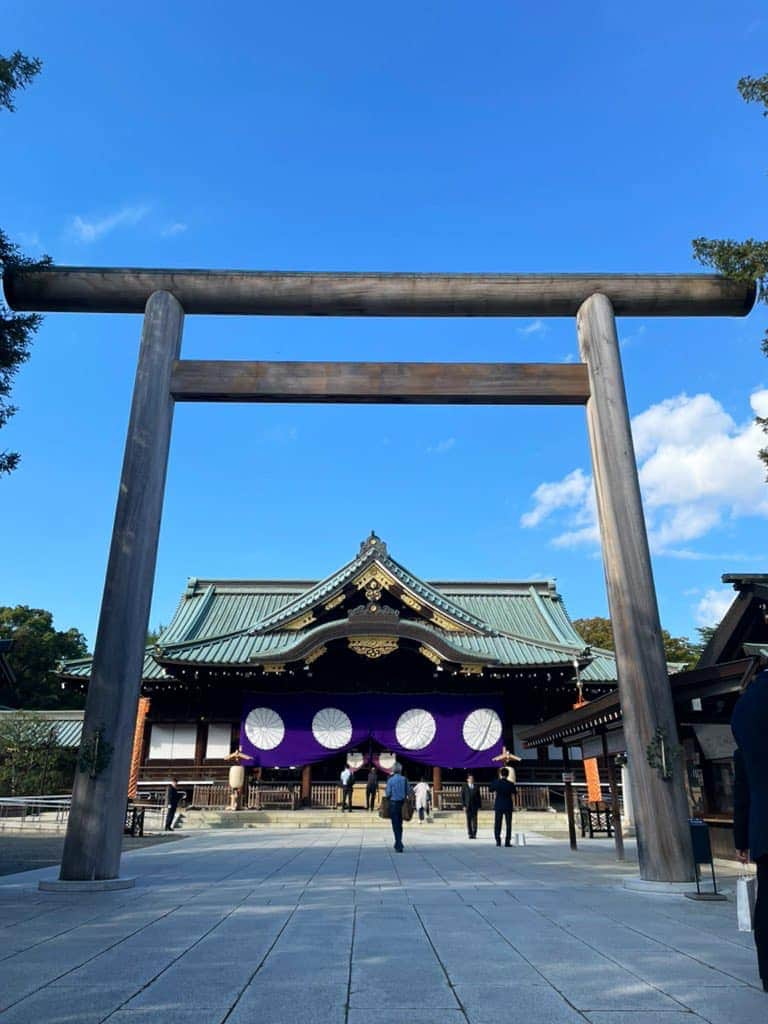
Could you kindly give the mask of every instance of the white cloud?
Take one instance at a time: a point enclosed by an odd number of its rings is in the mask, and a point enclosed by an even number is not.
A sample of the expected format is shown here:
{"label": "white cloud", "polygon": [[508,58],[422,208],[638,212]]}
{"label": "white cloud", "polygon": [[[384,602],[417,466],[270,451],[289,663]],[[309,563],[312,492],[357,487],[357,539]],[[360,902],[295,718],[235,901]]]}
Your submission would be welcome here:
{"label": "white cloud", "polygon": [[547,324],[542,319],[536,319],[526,326],[517,328],[517,333],[526,336],[538,333],[546,333],[549,329]]}
{"label": "white cloud", "polygon": [[[764,478],[764,467],[757,457],[758,450],[765,445],[765,434],[752,418],[738,425],[710,393],[690,397],[683,394],[656,404],[634,418],[632,428],[651,546],[655,553],[684,558],[706,557],[686,547],[677,547],[699,539],[732,519],[749,516],[768,517],[768,490]],[[543,483],[533,492],[533,508],[521,517],[522,527],[535,527],[564,509],[570,510],[566,521],[557,523],[563,530],[551,541],[555,546],[568,547],[599,544],[592,480],[579,468],[558,481]],[[768,414],[768,389],[754,392],[749,401],[755,416]]]}
{"label": "white cloud", "polygon": [[188,225],[183,222],[175,222],[168,225],[161,231],[161,237],[174,237],[187,231]]}
{"label": "white cloud", "polygon": [[428,447],[425,451],[429,454],[443,454],[451,450],[456,444],[456,437],[448,437],[450,438],[443,439]]}
{"label": "white cloud", "polygon": [[533,509],[521,517],[521,525],[526,528],[535,527],[557,510],[564,508],[582,508],[586,502],[592,485],[591,479],[580,469],[576,469],[559,481],[541,483],[532,494],[535,504]]}
{"label": "white cloud", "polygon": [[95,241],[117,228],[123,226],[131,226],[136,224],[144,218],[149,211],[149,206],[126,206],[115,212],[98,219],[88,220],[78,215],[72,220],[72,228],[80,241],[90,243]]}
{"label": "white cloud", "polygon": [[735,595],[732,589],[708,589],[698,602],[695,609],[697,623],[702,626],[711,626],[719,623],[732,603]]}

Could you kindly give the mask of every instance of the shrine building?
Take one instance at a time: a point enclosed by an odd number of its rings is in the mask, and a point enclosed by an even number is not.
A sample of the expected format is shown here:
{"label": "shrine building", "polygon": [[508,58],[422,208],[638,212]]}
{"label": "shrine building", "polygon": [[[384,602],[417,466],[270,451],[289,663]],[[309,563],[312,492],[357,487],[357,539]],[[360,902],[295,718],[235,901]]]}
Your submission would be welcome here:
{"label": "shrine building", "polygon": [[[457,781],[471,769],[481,782],[489,778],[509,751],[523,759],[516,765],[518,781],[543,784],[560,779],[563,752],[559,747],[526,749],[518,738],[527,728],[573,707],[581,697],[592,700],[616,688],[616,667],[612,652],[588,648],[576,631],[553,581],[497,582],[426,582],[396,561],[373,532],[353,559],[321,581],[217,580],[190,579],[169,625],[145,654],[134,766],[141,787],[175,776],[201,793],[206,785],[223,789],[234,751],[241,750],[251,778],[263,785],[279,782],[294,785],[298,803],[328,805],[322,784],[336,783],[345,762],[358,769],[373,763],[385,776],[397,758],[411,779],[424,776],[439,787],[443,779]],[[85,689],[90,674],[91,658],[63,663],[60,676],[67,687]]]}

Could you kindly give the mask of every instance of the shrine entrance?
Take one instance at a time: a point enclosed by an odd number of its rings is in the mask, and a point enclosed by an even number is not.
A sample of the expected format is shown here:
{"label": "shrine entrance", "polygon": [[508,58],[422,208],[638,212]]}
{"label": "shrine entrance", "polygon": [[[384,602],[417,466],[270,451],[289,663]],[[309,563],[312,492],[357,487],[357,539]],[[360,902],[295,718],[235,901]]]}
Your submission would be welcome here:
{"label": "shrine entrance", "polygon": [[[672,757],[673,770],[663,774],[645,756],[650,743],[677,749],[677,736],[633,448],[615,320],[619,316],[744,316],[755,302],[755,284],[708,275],[588,275],[275,273],[56,267],[7,268],[4,275],[5,295],[12,310],[43,312],[142,313],[145,318],[80,752],[61,870],[61,881],[117,880],[133,735],[150,607],[174,404],[178,401],[512,404],[566,404],[586,407],[609,608],[613,625],[623,717],[632,771],[641,878],[658,881],[688,881],[693,875],[682,759]],[[198,314],[413,317],[576,317],[581,364],[369,363],[204,361],[179,359],[184,316]]]}

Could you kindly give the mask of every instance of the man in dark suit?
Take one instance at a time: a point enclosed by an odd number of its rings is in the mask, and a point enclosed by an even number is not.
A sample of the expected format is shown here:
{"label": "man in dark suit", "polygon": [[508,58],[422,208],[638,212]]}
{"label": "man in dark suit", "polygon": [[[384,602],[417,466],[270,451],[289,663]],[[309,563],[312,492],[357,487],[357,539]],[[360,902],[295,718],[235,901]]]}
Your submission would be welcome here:
{"label": "man in dark suit", "polygon": [[489,786],[490,791],[495,794],[494,807],[495,816],[494,821],[494,835],[497,847],[501,846],[501,827],[503,818],[505,825],[505,847],[511,847],[511,829],[513,806],[513,797],[516,791],[516,786],[508,780],[509,770],[505,767],[499,770],[499,779],[492,781]]}
{"label": "man in dark suit", "polygon": [[746,864],[750,858],[757,864],[757,900],[754,917],[754,934],[760,975],[764,990],[768,993],[768,742],[768,670],[759,674],[742,695],[736,705],[732,719],[732,729],[738,748],[735,754],[734,839],[740,861]]}
{"label": "man in dark suit", "polygon": [[172,777],[166,792],[166,803],[167,809],[165,821],[165,831],[171,831],[174,819],[176,815],[179,803],[184,795],[178,784],[178,778]]}
{"label": "man in dark suit", "polygon": [[466,782],[462,785],[461,794],[462,805],[465,811],[468,834],[468,839],[475,839],[477,834],[477,828],[478,812],[482,805],[482,801],[480,791],[475,781],[474,776],[470,774],[467,778]]}

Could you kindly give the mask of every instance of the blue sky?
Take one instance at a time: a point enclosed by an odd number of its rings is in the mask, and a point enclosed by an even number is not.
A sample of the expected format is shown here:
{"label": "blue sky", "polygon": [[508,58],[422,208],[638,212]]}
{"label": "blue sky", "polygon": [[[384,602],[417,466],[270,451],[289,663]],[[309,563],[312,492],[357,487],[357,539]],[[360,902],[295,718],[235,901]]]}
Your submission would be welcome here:
{"label": "blue sky", "polygon": [[[672,272],[693,270],[691,237],[765,235],[768,124],[735,91],[741,74],[764,74],[768,20],[762,3],[531,4],[275,4],[178,2],[121,4],[24,2],[4,9],[3,53],[18,48],[45,61],[43,73],[0,124],[4,171],[0,224],[31,253],[46,251],[61,264],[277,269]],[[572,616],[605,614],[606,602],[592,509],[589,459],[583,409],[228,406],[177,408],[151,622],[168,621],[187,577],[321,577],[349,558],[372,527],[387,540],[394,556],[428,579],[513,579],[555,576]],[[766,317],[760,309],[744,320],[622,320],[620,330],[663,622],[673,633],[688,634],[723,611],[723,571],[768,571],[764,544],[768,491],[754,454],[762,438],[750,424],[753,410],[768,410],[768,364],[758,348]],[[0,437],[1,446],[21,449],[22,467],[0,483],[0,602],[51,608],[58,628],[78,627],[94,640],[140,329],[136,316],[49,315],[14,391],[20,411]],[[577,354],[573,321],[386,320],[189,317],[183,353],[196,358],[573,360]]]}

